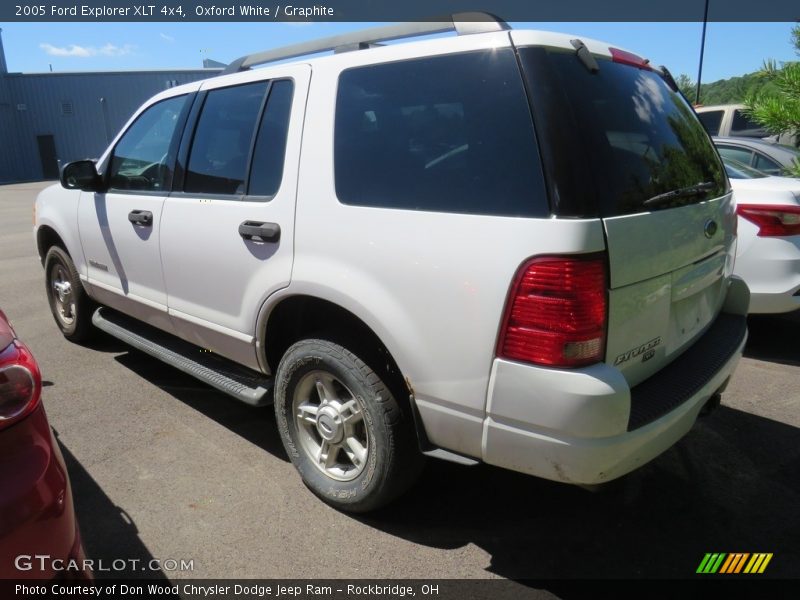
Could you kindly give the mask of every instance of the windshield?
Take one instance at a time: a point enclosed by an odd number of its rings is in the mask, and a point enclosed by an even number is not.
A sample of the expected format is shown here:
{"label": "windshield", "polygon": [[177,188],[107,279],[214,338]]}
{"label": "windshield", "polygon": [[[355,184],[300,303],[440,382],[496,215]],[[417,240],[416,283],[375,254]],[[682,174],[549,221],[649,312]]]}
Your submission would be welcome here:
{"label": "windshield", "polygon": [[[532,47],[519,49],[530,97],[535,124],[540,137],[554,213],[564,216],[617,216],[694,203],[721,196],[727,192],[727,182],[722,165],[709,137],[693,111],[680,94],[672,91],[658,73],[596,57],[600,70],[594,74],[582,64],[573,50]],[[701,190],[674,196],[675,202],[645,204],[651,199],[678,190]]]}
{"label": "windshield", "polygon": [[766,177],[768,176],[764,173],[733,159],[723,157],[723,161],[728,177],[734,179],[757,179]]}

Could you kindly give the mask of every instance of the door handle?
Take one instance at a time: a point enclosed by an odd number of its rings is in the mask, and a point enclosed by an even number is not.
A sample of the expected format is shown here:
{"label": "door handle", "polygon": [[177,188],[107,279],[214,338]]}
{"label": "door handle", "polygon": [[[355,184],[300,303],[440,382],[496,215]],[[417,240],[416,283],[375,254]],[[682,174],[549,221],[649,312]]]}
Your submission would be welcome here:
{"label": "door handle", "polygon": [[239,226],[238,230],[239,234],[243,239],[264,242],[278,242],[280,238],[280,226],[276,223],[270,223],[251,221],[244,221]]}
{"label": "door handle", "polygon": [[148,211],[140,210],[132,210],[128,215],[128,220],[135,225],[139,225],[147,227],[152,226],[153,222],[153,217],[152,212]]}

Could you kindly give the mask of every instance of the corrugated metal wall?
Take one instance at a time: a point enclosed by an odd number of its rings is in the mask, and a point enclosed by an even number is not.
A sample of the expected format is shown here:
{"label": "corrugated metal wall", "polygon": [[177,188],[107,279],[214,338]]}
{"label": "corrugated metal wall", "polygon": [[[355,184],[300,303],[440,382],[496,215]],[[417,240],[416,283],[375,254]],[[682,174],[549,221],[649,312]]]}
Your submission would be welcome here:
{"label": "corrugated metal wall", "polygon": [[156,93],[169,87],[217,75],[218,70],[182,70],[177,71],[17,74],[0,75],[0,183],[42,179],[42,166],[36,136],[50,135],[54,137],[57,158],[63,164],[72,160],[98,157],[135,110],[147,99]]}

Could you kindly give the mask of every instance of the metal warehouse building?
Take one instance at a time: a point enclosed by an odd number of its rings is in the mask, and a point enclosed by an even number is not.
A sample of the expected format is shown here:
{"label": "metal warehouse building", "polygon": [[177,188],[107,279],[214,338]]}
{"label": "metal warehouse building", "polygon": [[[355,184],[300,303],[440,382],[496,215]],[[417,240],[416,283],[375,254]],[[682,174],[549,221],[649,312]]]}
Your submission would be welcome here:
{"label": "metal warehouse building", "polygon": [[219,72],[219,68],[104,72],[9,73],[0,36],[0,183],[58,178],[59,165],[77,159],[98,157],[133,113],[146,99],[166,88],[213,76]]}

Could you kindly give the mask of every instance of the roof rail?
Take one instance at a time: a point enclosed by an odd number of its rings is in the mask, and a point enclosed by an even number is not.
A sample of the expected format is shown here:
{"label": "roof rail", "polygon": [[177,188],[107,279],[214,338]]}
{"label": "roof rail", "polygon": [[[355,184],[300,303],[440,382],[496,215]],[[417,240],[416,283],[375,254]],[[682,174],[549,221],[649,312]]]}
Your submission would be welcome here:
{"label": "roof rail", "polygon": [[456,31],[458,35],[493,32],[508,30],[510,26],[504,21],[493,15],[483,12],[465,12],[453,14],[442,21],[428,22],[412,22],[373,28],[292,45],[243,56],[230,63],[223,71],[222,75],[243,71],[257,65],[328,51],[341,52],[366,49],[387,41],[452,31]]}

